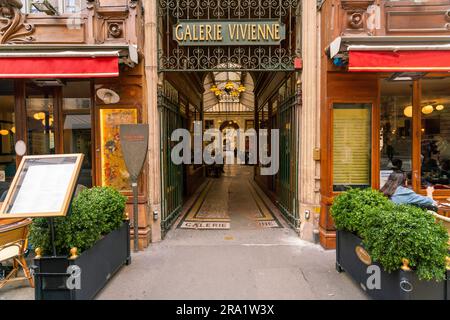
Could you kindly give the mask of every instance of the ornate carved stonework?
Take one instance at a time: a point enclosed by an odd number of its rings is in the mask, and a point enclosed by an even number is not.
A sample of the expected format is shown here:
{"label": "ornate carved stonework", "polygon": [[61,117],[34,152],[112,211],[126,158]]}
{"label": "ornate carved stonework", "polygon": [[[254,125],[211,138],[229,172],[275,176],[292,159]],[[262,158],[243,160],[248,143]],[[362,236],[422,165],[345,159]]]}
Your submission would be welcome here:
{"label": "ornate carved stonework", "polygon": [[123,22],[110,22],[106,25],[108,25],[108,34],[110,37],[117,38],[121,37],[122,33]]}
{"label": "ornate carved stonework", "polygon": [[24,14],[20,11],[22,4],[17,0],[0,0],[0,44],[6,44],[19,43],[30,42],[34,41],[34,37],[30,35],[34,32],[34,27],[32,24],[26,23],[26,18]]}

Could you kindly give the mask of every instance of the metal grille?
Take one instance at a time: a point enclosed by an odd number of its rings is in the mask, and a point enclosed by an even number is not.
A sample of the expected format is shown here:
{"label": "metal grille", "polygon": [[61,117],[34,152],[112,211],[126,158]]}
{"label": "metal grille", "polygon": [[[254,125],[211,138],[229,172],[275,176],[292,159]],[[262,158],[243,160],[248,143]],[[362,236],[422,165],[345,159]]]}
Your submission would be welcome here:
{"label": "metal grille", "polygon": [[282,213],[293,228],[300,228],[300,220],[298,215],[297,200],[297,165],[296,161],[297,143],[298,140],[296,135],[297,131],[296,124],[296,103],[297,95],[292,95],[288,97],[279,105],[278,114],[280,134],[280,158],[279,181],[279,186],[280,190],[279,195],[279,207]]}
{"label": "metal grille", "polygon": [[161,187],[163,196],[161,221],[162,235],[164,236],[178,217],[181,211],[183,203],[183,166],[174,164],[171,160],[171,154],[174,143],[170,140],[171,135],[174,130],[182,127],[183,120],[180,113],[180,106],[177,102],[177,94],[169,94],[161,89],[158,93],[158,103],[160,114],[161,140],[161,153],[162,183]]}
{"label": "metal grille", "polygon": [[[158,0],[159,34],[158,59],[159,71],[199,71],[236,70],[236,64],[240,70],[253,71],[289,71],[294,70],[294,59],[297,54],[295,36],[296,15],[298,0]],[[259,20],[276,19],[285,24],[286,28],[286,38],[279,45],[243,46],[197,46],[189,47],[179,46],[177,42],[173,40],[173,27],[181,20],[249,20]]]}

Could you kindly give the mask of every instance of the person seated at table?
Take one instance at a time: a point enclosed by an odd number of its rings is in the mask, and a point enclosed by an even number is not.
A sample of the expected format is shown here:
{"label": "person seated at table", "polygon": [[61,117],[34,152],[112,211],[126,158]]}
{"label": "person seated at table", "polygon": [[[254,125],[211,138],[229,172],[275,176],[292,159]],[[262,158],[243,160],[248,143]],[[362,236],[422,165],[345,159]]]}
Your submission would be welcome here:
{"label": "person seated at table", "polygon": [[392,201],[397,204],[406,204],[415,205],[424,208],[433,210],[437,207],[437,203],[433,199],[433,195],[434,189],[431,185],[427,189],[427,196],[423,196],[416,193],[412,190],[407,187],[407,176],[405,172],[397,171],[390,174],[388,180],[381,190],[382,193]]}

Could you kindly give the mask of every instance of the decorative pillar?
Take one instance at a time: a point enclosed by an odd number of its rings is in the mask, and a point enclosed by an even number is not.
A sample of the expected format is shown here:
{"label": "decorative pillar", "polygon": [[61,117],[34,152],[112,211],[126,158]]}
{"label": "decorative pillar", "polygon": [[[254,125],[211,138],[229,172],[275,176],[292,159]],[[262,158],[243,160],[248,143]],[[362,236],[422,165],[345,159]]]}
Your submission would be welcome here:
{"label": "decorative pillar", "polygon": [[300,238],[310,241],[315,241],[315,235],[318,234],[318,223],[320,212],[320,160],[317,156],[320,144],[320,113],[319,92],[320,88],[318,62],[319,55],[318,51],[319,45],[317,2],[316,0],[303,0],[301,3],[302,8],[301,21],[301,47],[303,66],[300,83],[302,94],[302,105],[297,113],[299,126],[299,160],[298,164],[299,180],[298,186],[300,207],[299,208],[299,215],[301,220],[300,233]]}
{"label": "decorative pillar", "polygon": [[160,183],[161,179],[160,154],[160,125],[158,107],[157,101],[159,80],[158,75],[158,59],[157,46],[158,42],[157,17],[157,1],[151,0],[144,0],[145,16],[145,49],[144,47],[145,59],[146,89],[146,97],[148,114],[149,134],[148,157],[148,192],[148,201],[151,225],[151,241],[156,242],[161,240],[161,187]]}

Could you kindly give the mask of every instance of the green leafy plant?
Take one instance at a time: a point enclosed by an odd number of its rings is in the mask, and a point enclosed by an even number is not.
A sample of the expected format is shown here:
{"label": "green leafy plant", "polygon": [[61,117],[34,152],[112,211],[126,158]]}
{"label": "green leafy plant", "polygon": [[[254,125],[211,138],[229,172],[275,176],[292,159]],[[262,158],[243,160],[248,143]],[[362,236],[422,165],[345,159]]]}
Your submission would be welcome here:
{"label": "green leafy plant", "polygon": [[[59,217],[54,219],[55,233],[55,246],[58,254],[67,255],[71,247],[77,247],[80,253],[90,248],[103,236],[120,227],[123,220],[126,201],[126,197],[116,190],[110,187],[93,187],[95,188],[82,190],[72,202],[71,213],[68,217]],[[50,230],[47,219],[40,218],[34,220],[30,230],[30,235],[29,240],[34,248],[41,247],[46,254],[51,252]]]}
{"label": "green leafy plant", "polygon": [[443,280],[445,277],[445,260],[448,253],[448,234],[446,230],[442,225],[437,223],[432,215],[422,209],[408,205],[394,205],[388,210],[378,207],[372,208],[363,220],[364,234],[363,243],[366,248],[374,260],[380,263],[386,271],[391,272],[399,269],[402,264],[402,258],[408,258],[410,265],[416,271],[419,279],[430,280]]}
{"label": "green leafy plant", "polygon": [[362,236],[364,232],[363,222],[370,210],[370,209],[375,208],[386,209],[393,205],[381,192],[369,188],[367,189],[351,189],[336,196],[331,207],[331,214],[337,229],[341,230],[345,230]]}

